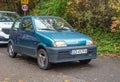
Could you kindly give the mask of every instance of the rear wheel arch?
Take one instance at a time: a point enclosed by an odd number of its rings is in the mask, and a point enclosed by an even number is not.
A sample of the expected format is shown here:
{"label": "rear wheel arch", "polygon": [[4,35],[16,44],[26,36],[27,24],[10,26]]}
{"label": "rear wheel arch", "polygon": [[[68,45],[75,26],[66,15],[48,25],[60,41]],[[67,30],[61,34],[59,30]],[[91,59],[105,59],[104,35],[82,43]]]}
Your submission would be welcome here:
{"label": "rear wheel arch", "polygon": [[10,41],[8,41],[8,44],[13,43]]}
{"label": "rear wheel arch", "polygon": [[10,43],[13,44],[15,43],[11,40],[9,40],[8,43],[9,45]]}

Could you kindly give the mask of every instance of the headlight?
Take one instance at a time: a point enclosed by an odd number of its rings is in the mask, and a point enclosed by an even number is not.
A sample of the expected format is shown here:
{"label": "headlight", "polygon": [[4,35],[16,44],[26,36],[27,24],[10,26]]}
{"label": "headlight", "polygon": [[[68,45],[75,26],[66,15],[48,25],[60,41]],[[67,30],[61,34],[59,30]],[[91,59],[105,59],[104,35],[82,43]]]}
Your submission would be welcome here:
{"label": "headlight", "polygon": [[54,43],[54,47],[66,47],[67,46],[65,42],[63,41],[55,41]]}
{"label": "headlight", "polygon": [[86,45],[93,45],[95,43],[91,40],[86,40]]}

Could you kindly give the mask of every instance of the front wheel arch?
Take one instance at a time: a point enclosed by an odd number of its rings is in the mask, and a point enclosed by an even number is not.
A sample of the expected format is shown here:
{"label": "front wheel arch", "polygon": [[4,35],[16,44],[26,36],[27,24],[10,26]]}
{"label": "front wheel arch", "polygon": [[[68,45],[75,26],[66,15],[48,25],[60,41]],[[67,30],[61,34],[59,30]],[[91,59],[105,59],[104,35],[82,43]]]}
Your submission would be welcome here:
{"label": "front wheel arch", "polygon": [[51,67],[51,63],[49,62],[49,58],[47,52],[44,48],[39,48],[37,54],[37,59],[38,65],[41,69],[46,70],[50,68]]}
{"label": "front wheel arch", "polygon": [[46,52],[46,48],[40,45],[37,47],[37,53],[39,49],[44,49]]}

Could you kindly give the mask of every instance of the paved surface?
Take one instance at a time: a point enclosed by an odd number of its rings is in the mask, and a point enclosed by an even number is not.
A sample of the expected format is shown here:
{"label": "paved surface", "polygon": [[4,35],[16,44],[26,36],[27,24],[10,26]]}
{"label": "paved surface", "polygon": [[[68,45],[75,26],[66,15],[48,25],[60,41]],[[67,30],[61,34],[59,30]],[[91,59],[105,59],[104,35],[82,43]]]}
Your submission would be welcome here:
{"label": "paved surface", "polygon": [[7,51],[6,47],[2,47],[4,46],[0,47],[0,82],[120,82],[120,58],[118,57],[100,57],[100,55],[97,59],[90,61],[92,62],[88,65],[80,65],[79,63],[75,62],[68,63],[56,64],[53,65],[52,69],[46,71],[44,70],[39,69],[38,65],[37,64],[36,59],[29,58],[25,58],[21,56],[17,56],[17,58],[13,58],[15,59],[9,57]]}

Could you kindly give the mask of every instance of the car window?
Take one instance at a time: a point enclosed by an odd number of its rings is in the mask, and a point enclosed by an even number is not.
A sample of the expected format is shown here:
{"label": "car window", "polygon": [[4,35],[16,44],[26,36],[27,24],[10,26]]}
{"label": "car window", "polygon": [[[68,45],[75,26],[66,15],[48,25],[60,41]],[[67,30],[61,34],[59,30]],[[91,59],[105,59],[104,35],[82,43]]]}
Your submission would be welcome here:
{"label": "car window", "polygon": [[26,31],[27,30],[28,31],[32,31],[33,30],[32,23],[31,19],[29,18],[24,18],[22,23],[21,26],[21,30]]}
{"label": "car window", "polygon": [[19,27],[21,19],[17,19],[13,25],[13,29],[12,27],[13,30],[17,30]]}
{"label": "car window", "polygon": [[14,19],[21,17],[16,13],[12,13],[0,12],[0,22],[14,22],[16,20]]}

